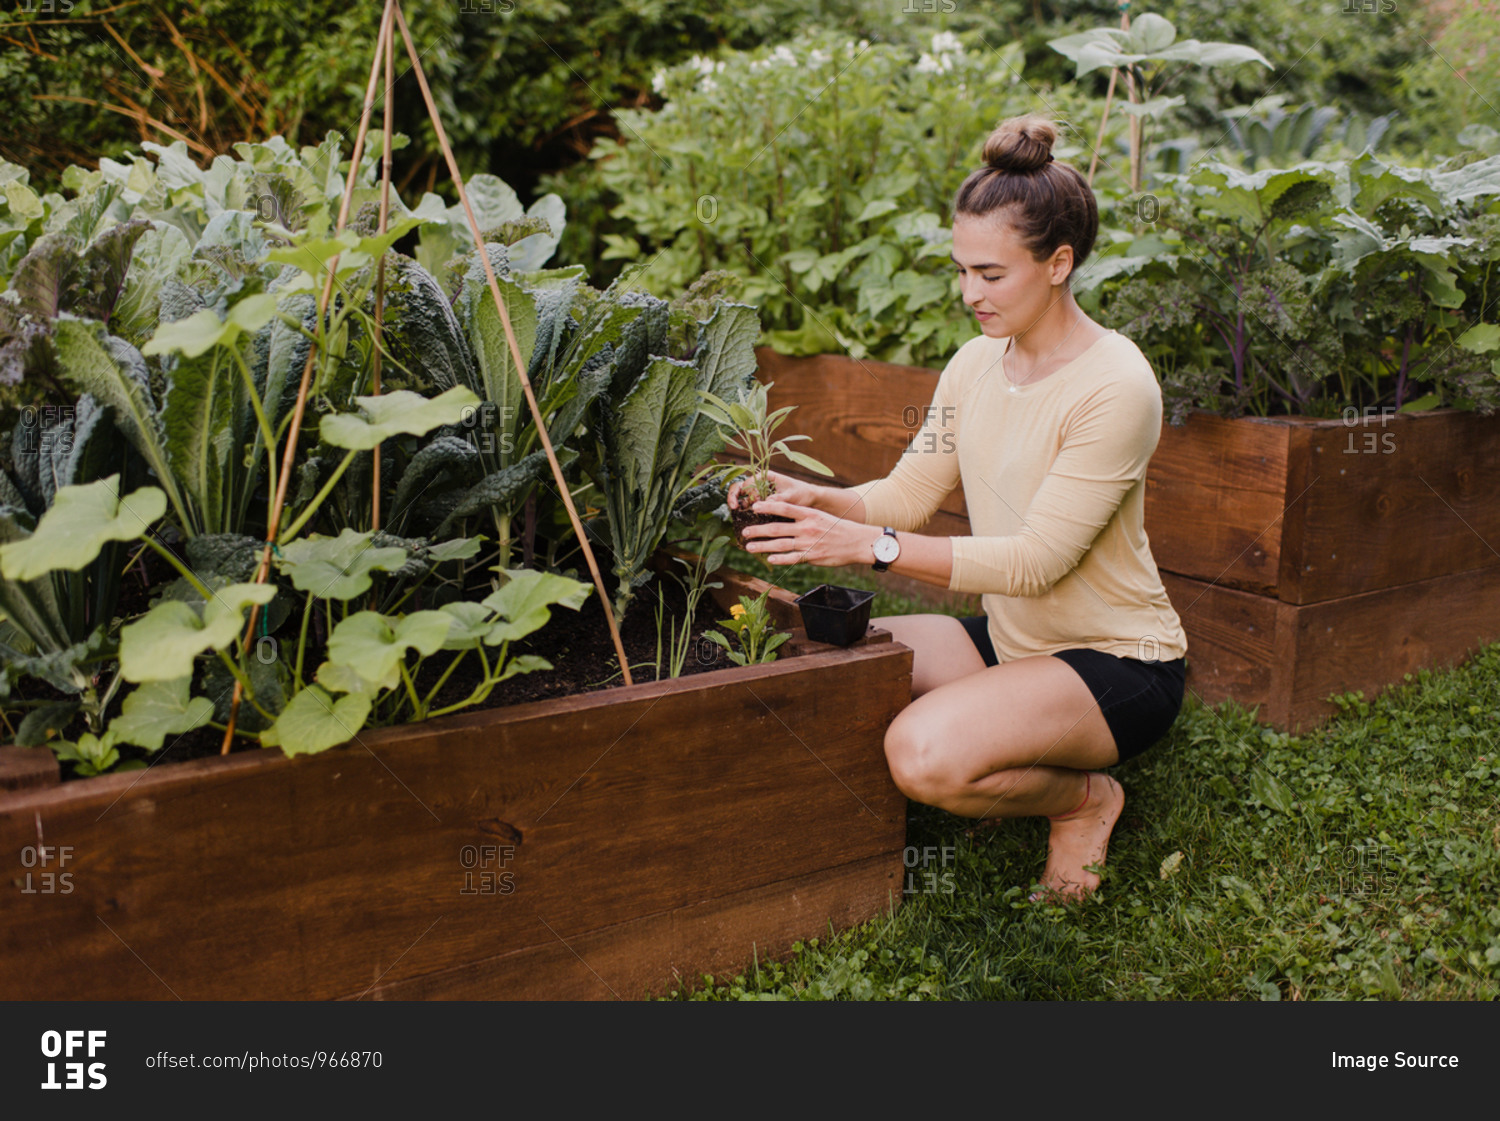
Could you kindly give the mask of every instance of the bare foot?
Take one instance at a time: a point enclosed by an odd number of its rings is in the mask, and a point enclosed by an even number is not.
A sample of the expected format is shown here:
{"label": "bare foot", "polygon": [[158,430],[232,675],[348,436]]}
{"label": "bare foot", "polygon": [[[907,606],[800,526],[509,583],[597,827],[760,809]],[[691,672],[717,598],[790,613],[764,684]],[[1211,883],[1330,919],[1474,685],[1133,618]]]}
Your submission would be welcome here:
{"label": "bare foot", "polygon": [[[1052,898],[1068,901],[1082,899],[1098,888],[1100,876],[1087,870],[1087,866],[1104,864],[1110,836],[1124,805],[1123,789],[1112,777],[1092,772],[1086,802],[1076,811],[1064,817],[1051,819],[1047,865],[1040,882],[1044,890],[1033,894],[1030,899],[1034,902]],[[1102,779],[1097,783],[1092,782],[1093,778]]]}

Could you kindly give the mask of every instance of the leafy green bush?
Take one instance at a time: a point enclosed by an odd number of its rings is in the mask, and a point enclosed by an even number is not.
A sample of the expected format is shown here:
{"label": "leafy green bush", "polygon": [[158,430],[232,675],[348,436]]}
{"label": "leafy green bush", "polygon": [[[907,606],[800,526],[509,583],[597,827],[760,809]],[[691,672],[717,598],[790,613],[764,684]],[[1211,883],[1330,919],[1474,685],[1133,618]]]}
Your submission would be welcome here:
{"label": "leafy green bush", "polygon": [[[626,143],[602,142],[592,152],[600,177],[617,202],[610,213],[629,223],[629,236],[610,236],[605,257],[644,263],[643,282],[660,291],[677,288],[705,269],[724,268],[745,277],[744,297],[760,307],[770,343],[791,354],[843,349],[854,355],[917,363],[939,362],[972,334],[949,262],[951,195],[977,161],[981,141],[998,118],[1029,105],[1033,95],[1021,79],[1019,46],[966,48],[958,37],[942,32],[921,51],[816,33],[768,50],[695,60],[657,75],[656,86],[668,102],[660,112],[620,111]],[[1060,90],[1052,100],[1067,110],[1080,105],[1076,94]]]}
{"label": "leafy green bush", "polygon": [[[7,13],[6,51],[0,55],[0,102],[8,125],[0,156],[32,168],[39,180],[53,184],[69,163],[87,163],[144,140],[184,140],[200,162],[248,136],[278,133],[301,142],[336,131],[353,136],[383,5],[279,0],[202,0],[140,4],[61,0]],[[462,166],[501,172],[527,190],[537,170],[579,159],[597,136],[612,131],[611,107],[644,103],[655,68],[721,45],[746,47],[782,37],[792,22],[857,20],[862,5],[851,0],[807,4],[768,0],[743,8],[693,0],[474,0],[470,3],[406,4],[404,11]],[[429,172],[442,176],[441,157],[413,81],[399,81],[396,126],[417,141],[399,170],[409,183],[429,183]],[[397,75],[406,70],[405,51],[398,38]]]}
{"label": "leafy green bush", "polygon": [[1103,316],[1139,344],[1157,369],[1174,423],[1195,405],[1224,413],[1335,415],[1345,407],[1384,406],[1409,410],[1448,405],[1490,412],[1500,405],[1500,332],[1491,309],[1500,254],[1500,156],[1437,171],[1398,167],[1366,155],[1352,160],[1246,173],[1222,164],[1206,164],[1190,176],[1169,178],[1171,192],[1148,200],[1161,213],[1153,224],[1141,225],[1142,199],[1117,208],[1118,226],[1134,225],[1144,233],[1113,232],[1113,240],[1086,269],[1079,288],[1099,286]]}

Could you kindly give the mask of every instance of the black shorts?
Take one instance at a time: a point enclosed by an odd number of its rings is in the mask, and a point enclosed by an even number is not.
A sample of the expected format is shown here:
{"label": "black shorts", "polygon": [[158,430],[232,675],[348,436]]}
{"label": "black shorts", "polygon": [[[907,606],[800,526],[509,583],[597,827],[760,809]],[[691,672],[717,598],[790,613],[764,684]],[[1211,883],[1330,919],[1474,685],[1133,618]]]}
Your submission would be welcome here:
{"label": "black shorts", "polygon": [[[1185,660],[1182,656],[1171,661],[1147,662],[1086,648],[1074,648],[1052,654],[1067,663],[1083,678],[1099,705],[1115,741],[1122,762],[1144,751],[1166,735],[1179,713],[1185,693]],[[999,664],[988,631],[988,616],[970,616],[960,619],[988,667]]]}

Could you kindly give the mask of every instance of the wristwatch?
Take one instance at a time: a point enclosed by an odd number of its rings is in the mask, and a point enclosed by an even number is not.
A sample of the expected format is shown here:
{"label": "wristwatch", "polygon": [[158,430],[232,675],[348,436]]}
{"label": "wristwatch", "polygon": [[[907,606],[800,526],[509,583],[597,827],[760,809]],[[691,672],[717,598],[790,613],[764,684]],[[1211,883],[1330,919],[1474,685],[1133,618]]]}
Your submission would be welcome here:
{"label": "wristwatch", "polygon": [[894,528],[888,526],[883,528],[883,534],[873,542],[873,551],[876,559],[872,566],[873,571],[886,572],[892,562],[897,560],[900,554],[900,545]]}

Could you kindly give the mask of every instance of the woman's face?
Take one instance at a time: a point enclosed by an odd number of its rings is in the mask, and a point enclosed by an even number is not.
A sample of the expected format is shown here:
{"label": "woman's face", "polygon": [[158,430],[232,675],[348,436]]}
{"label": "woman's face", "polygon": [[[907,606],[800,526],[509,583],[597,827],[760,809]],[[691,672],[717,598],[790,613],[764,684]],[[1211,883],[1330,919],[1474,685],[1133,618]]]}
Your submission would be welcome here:
{"label": "woman's face", "polygon": [[1059,246],[1050,259],[1038,263],[1023,246],[1014,227],[998,218],[963,215],[954,219],[952,257],[958,269],[962,298],[975,314],[981,330],[987,337],[1000,338],[1017,334],[1035,323],[1055,299],[1054,286],[1064,282],[1072,263],[1072,246]]}

